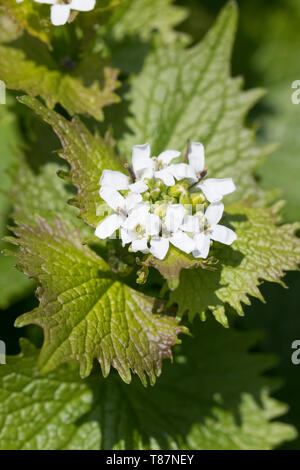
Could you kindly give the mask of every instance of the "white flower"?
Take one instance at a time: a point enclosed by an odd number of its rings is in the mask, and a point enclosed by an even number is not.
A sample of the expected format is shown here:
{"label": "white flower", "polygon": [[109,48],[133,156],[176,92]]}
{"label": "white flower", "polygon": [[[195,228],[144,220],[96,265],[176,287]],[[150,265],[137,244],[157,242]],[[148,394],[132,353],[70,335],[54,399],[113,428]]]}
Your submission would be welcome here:
{"label": "white flower", "polygon": [[139,205],[142,201],[142,197],[140,194],[130,193],[127,197],[123,197],[118,191],[107,186],[103,186],[100,191],[100,195],[105,202],[115,211],[115,213],[105,218],[97,227],[95,233],[96,236],[101,239],[105,239],[109,237],[117,230],[122,226],[133,209]]}
{"label": "white flower", "polygon": [[[194,257],[207,258],[212,241],[217,241],[229,245],[237,239],[236,234],[228,228],[219,224],[225,207],[220,201],[224,195],[234,191],[235,187],[231,179],[206,179],[204,149],[203,144],[192,142],[188,158],[190,163],[171,163],[180,156],[180,152],[173,150],[164,151],[156,157],[151,157],[150,144],[134,146],[132,154],[132,168],[126,164],[130,177],[118,171],[104,170],[100,179],[100,196],[114,212],[103,220],[96,229],[95,235],[101,239],[109,238],[118,229],[123,247],[129,244],[132,252],[150,253],[155,257],[162,260],[166,257],[171,244],[187,254],[193,253]],[[198,210],[199,201],[203,201],[207,207],[207,202],[212,202],[207,208],[205,212]],[[176,181],[186,180],[178,185]],[[188,206],[183,205],[184,200]]]}
{"label": "white flower", "polygon": [[159,154],[157,158],[151,158],[151,151],[149,143],[142,145],[133,146],[132,159],[133,170],[138,180],[150,179],[154,177],[163,181],[166,186],[172,186],[175,184],[175,180],[181,180],[187,178],[191,179],[193,181],[197,181],[196,175],[193,169],[188,164],[182,163],[169,165],[172,161],[180,156],[180,152],[173,150],[167,150]]}
{"label": "white flower", "polygon": [[120,172],[116,171],[108,170],[104,170],[102,173],[100,180],[100,184],[101,188],[106,186],[116,190],[127,190],[129,187],[129,177],[124,174]]}
{"label": "white flower", "polygon": [[[232,178],[217,179],[213,178],[207,178],[193,186],[194,191],[199,189],[203,191],[204,194],[208,201],[212,203],[221,201],[224,196],[231,193],[235,191],[235,186],[233,182]],[[189,164],[194,170],[197,176],[197,179],[201,178],[201,174],[205,171],[205,153],[203,144],[198,142],[192,142],[188,158],[189,160]]]}
{"label": "white flower", "polygon": [[38,3],[51,4],[51,20],[54,25],[58,26],[63,25],[68,21],[71,11],[71,10],[82,11],[88,11],[93,10],[95,6],[96,0],[34,0]]}
{"label": "white flower", "polygon": [[134,183],[130,184],[129,177],[122,173],[117,171],[108,170],[104,170],[102,174],[100,179],[100,183],[101,187],[110,187],[110,188],[118,191],[121,190],[129,190],[135,193],[141,193],[145,192],[148,188],[146,184],[141,181]]}
{"label": "white flower", "polygon": [[164,259],[169,249],[169,245],[170,243],[186,253],[191,253],[195,247],[194,240],[183,231],[180,228],[183,222],[185,215],[185,209],[183,205],[179,204],[174,204],[167,207],[166,214],[164,219],[162,235],[161,237],[152,237],[150,244],[150,252],[157,258],[161,260]]}
{"label": "white flower", "polygon": [[209,205],[204,215],[200,216],[200,231],[202,226],[202,230],[200,233],[196,233],[194,237],[195,249],[192,254],[197,258],[200,257],[205,259],[208,255],[210,248],[211,240],[217,241],[227,245],[231,245],[237,238],[236,234],[230,229],[224,226],[218,224],[222,217],[224,209],[224,205],[219,202]]}
{"label": "white flower", "polygon": [[149,253],[148,241],[149,237],[156,236],[159,234],[161,227],[161,219],[156,215],[150,213],[150,206],[147,204],[142,204],[133,211],[128,217],[121,229],[121,237],[123,246],[131,242],[131,250],[134,252],[141,251],[145,253]]}
{"label": "white flower", "polygon": [[155,164],[154,160],[151,157],[150,145],[148,144],[134,146],[132,152],[132,162],[133,170],[135,174],[137,179],[141,179],[142,180],[146,178],[152,178],[154,174]]}

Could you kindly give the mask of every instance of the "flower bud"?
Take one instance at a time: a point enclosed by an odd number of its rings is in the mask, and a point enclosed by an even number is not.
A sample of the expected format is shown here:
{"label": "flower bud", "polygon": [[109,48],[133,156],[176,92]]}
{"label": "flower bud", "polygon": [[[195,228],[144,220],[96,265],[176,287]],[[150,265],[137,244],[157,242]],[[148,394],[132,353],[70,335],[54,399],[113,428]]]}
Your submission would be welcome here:
{"label": "flower bud", "polygon": [[206,198],[205,198],[204,194],[200,193],[194,193],[189,197],[191,197],[191,201],[194,209],[196,209],[196,207],[205,203],[206,202]]}
{"label": "flower bud", "polygon": [[150,179],[146,178],[145,177],[144,182],[148,187],[149,190],[153,189],[155,182],[154,183],[153,179]]}
{"label": "flower bud", "polygon": [[182,193],[179,198],[179,203],[183,205],[190,205],[191,203],[191,199],[189,194],[187,193]]}
{"label": "flower bud", "polygon": [[161,192],[160,188],[157,187],[153,188],[150,192],[150,198],[155,201],[156,200],[158,200]]}
{"label": "flower bud", "polygon": [[156,182],[155,186],[159,188],[161,191],[166,189],[166,187],[162,180],[158,179]]}
{"label": "flower bud", "polygon": [[188,190],[188,186],[186,183],[186,182],[181,181],[181,182],[176,184],[176,185],[170,187],[168,191],[168,194],[176,198],[180,196],[182,193],[186,193]]}
{"label": "flower bud", "polygon": [[154,214],[159,216],[160,218],[164,218],[166,214],[167,206],[167,204],[163,202],[156,202],[153,207],[153,212]]}
{"label": "flower bud", "polygon": [[147,191],[143,193],[143,199],[144,201],[148,201],[150,198],[150,193],[151,192]]}
{"label": "flower bud", "polygon": [[145,266],[144,266],[139,270],[137,272],[137,281],[136,279],[137,284],[145,284],[145,283],[147,280],[149,273],[149,268]]}

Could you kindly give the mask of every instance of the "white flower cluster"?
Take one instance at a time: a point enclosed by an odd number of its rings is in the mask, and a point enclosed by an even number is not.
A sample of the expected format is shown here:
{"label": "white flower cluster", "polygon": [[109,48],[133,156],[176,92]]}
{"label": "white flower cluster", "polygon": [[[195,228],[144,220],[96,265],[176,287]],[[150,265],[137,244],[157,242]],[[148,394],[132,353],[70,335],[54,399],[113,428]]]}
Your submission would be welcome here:
{"label": "white flower cluster", "polygon": [[170,243],[187,254],[191,253],[197,258],[207,258],[212,240],[230,245],[237,239],[236,235],[231,229],[218,224],[223,215],[224,206],[221,201],[224,195],[230,194],[235,190],[235,186],[231,178],[220,179],[206,178],[204,147],[201,143],[192,142],[189,149],[188,157],[188,163],[171,163],[180,156],[180,152],[172,150],[165,151],[157,157],[151,157],[150,144],[133,146],[132,169],[128,168],[131,178],[117,171],[103,170],[100,181],[100,196],[115,213],[108,216],[98,225],[95,234],[98,238],[103,239],[110,238],[118,229],[123,246],[130,244],[131,251],[136,252],[150,253],[160,260],[164,259],[168,251]]}
{"label": "white flower cluster", "polygon": [[[88,11],[93,10],[95,6],[96,0],[33,0],[38,3],[48,4],[52,5],[51,8],[51,20],[54,25],[58,26],[63,25],[68,21],[71,11],[71,10],[80,11]],[[16,0],[17,4],[23,2],[23,0]]]}

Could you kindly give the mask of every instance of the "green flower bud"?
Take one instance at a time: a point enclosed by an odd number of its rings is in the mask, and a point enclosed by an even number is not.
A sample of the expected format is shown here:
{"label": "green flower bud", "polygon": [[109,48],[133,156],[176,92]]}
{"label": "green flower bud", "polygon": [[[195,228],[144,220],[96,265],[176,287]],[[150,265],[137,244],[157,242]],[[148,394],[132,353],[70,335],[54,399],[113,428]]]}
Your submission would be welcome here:
{"label": "green flower bud", "polygon": [[177,199],[174,197],[170,196],[166,194],[165,193],[162,197],[163,201],[164,201],[169,204],[173,204],[177,203]]}
{"label": "green flower bud", "polygon": [[150,191],[150,198],[155,201],[158,200],[161,192],[160,188],[156,187],[154,188]]}
{"label": "green flower bud", "polygon": [[187,193],[182,193],[179,198],[179,203],[184,205],[189,204],[189,206],[192,202],[191,201],[190,195]]}
{"label": "green flower bud", "polygon": [[142,196],[144,201],[148,201],[150,198],[150,193],[151,192],[147,191],[143,193]]}
{"label": "green flower bud", "polygon": [[178,197],[183,193],[186,193],[188,189],[184,183],[185,182],[181,182],[173,186],[169,187],[168,193],[169,195],[177,198]]}
{"label": "green flower bud", "polygon": [[194,193],[190,196],[193,207],[193,209],[196,209],[196,206],[204,204],[206,201],[206,200],[205,196],[201,193]]}
{"label": "green flower bud", "polygon": [[147,177],[144,181],[145,183],[148,187],[148,188],[150,192],[151,188],[152,190],[155,184],[155,181],[152,179],[148,179]]}
{"label": "green flower bud", "polygon": [[179,196],[181,192],[178,186],[179,185],[177,185],[169,187],[168,192],[169,195],[173,197],[177,197]]}
{"label": "green flower bud", "polygon": [[138,285],[139,284],[145,284],[147,280],[149,273],[149,268],[145,266],[138,270],[137,275],[138,276],[136,281]]}
{"label": "green flower bud", "polygon": [[165,217],[167,208],[167,204],[163,202],[156,202],[153,206],[153,213],[161,218]]}
{"label": "green flower bud", "polygon": [[156,182],[156,185],[155,186],[159,188],[161,191],[165,189],[166,189],[166,187],[162,180],[158,179]]}

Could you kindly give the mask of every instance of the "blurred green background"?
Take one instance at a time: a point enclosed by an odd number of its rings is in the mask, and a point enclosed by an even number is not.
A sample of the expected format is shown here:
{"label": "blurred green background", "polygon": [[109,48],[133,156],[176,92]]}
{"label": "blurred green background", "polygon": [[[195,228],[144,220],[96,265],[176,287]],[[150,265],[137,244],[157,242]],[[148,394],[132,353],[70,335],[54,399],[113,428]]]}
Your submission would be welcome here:
{"label": "blurred green background", "polygon": [[[257,171],[257,178],[265,189],[279,188],[281,198],[287,201],[283,213],[285,221],[299,221],[300,197],[299,185],[300,175],[300,133],[297,127],[300,123],[300,105],[292,104],[291,97],[293,91],[291,85],[294,80],[300,80],[300,0],[239,0],[240,20],[233,60],[233,76],[242,75],[245,80],[245,88],[262,87],[266,89],[266,96],[253,110],[249,118],[249,123],[257,128],[259,141],[263,143],[278,143],[278,148]],[[289,404],[291,412],[282,419],[293,424],[300,430],[300,403],[298,399],[300,392],[300,365],[296,366],[291,363],[291,344],[296,339],[300,339],[300,273],[293,273],[286,276],[285,281],[289,289],[274,285],[264,285],[262,291],[267,303],[262,304],[254,300],[251,307],[246,307],[246,318],[234,319],[240,329],[261,329],[265,331],[265,337],[258,349],[276,354],[278,358],[278,367],[271,373],[283,377],[284,387],[276,394],[279,399]],[[18,353],[18,338],[24,335],[24,331],[15,329],[13,324],[16,317],[32,308],[36,303],[33,294],[33,284],[29,281],[13,267],[14,259],[0,257],[0,293],[1,337],[8,345],[8,354]],[[178,28],[191,36],[193,42],[198,42],[212,24],[219,10],[227,2],[219,0],[182,0],[175,3],[188,7],[191,13],[189,18]],[[16,149],[9,145],[12,141],[22,146],[23,134],[29,129],[16,122],[13,114],[6,107],[0,106],[0,187],[5,190],[9,185],[9,180],[3,170],[13,159]],[[5,233],[5,227],[9,222],[10,206],[5,196],[0,195],[0,224],[1,238]],[[40,341],[39,332],[34,327],[25,331],[28,336]],[[300,449],[300,437],[297,440],[287,444],[284,448]],[[33,152],[40,143],[36,141],[33,133],[31,148],[25,150]],[[52,151],[59,147],[54,138]],[[6,246],[1,241],[0,250]],[[52,149],[44,149],[48,152]]]}

